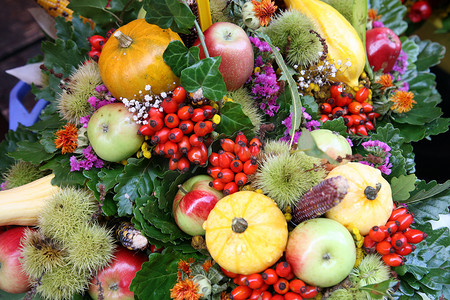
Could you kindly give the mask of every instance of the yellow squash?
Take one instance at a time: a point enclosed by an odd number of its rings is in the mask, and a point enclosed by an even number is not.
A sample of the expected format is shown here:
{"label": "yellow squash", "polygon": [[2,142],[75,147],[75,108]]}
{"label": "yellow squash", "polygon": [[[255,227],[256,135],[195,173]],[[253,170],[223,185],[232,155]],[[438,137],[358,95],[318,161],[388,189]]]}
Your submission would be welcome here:
{"label": "yellow squash", "polygon": [[385,225],[391,214],[393,207],[392,193],[390,185],[382,176],[379,170],[370,166],[355,162],[351,162],[346,164],[340,165],[332,170],[326,178],[338,176],[342,176],[347,179],[349,187],[345,196],[341,203],[331,209],[326,213],[326,217],[337,221],[350,229],[353,227],[357,227],[362,235],[367,235],[371,227],[376,226]]}
{"label": "yellow squash", "polygon": [[[341,61],[340,67],[342,71],[338,71],[335,78],[336,81],[343,82],[351,87],[357,87],[359,78],[364,69],[365,63],[365,48],[358,34],[351,24],[335,9],[331,6],[319,0],[284,0],[288,8],[297,10],[314,20],[320,30],[320,35],[325,39],[328,46],[328,59],[335,63]],[[351,64],[350,68],[346,66],[348,60]]]}
{"label": "yellow squash", "polygon": [[211,211],[203,226],[206,232],[205,237],[208,250],[214,260],[222,267],[229,271],[239,274],[249,274],[261,272],[272,265],[282,256],[286,246],[288,237],[287,223],[285,217],[273,200],[263,194],[250,191],[241,191],[222,198]]}
{"label": "yellow squash", "polygon": [[[163,54],[168,45],[172,41],[177,40],[181,41],[179,35],[170,29],[163,29],[155,25],[147,23],[144,19],[137,19],[121,27],[115,31],[113,36],[109,39],[103,47],[99,60],[99,67],[100,75],[105,85],[114,97],[118,99],[122,98],[143,100],[146,94],[158,94],[172,90],[179,84],[179,78],[174,74],[169,66],[164,61]],[[151,90],[146,90],[146,86],[150,86]]]}
{"label": "yellow squash", "polygon": [[47,200],[49,199],[60,190],[60,188],[51,184],[51,180],[55,177],[51,174],[22,186],[2,191],[0,191],[0,226],[9,225],[34,226],[38,224],[38,218]]}

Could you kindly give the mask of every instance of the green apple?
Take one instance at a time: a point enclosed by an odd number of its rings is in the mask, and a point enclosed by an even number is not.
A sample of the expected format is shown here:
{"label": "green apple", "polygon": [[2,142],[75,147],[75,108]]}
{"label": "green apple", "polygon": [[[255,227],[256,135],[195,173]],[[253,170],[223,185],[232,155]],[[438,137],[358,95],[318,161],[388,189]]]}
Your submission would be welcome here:
{"label": "green apple", "polygon": [[333,286],[339,283],[347,277],[353,269],[356,259],[356,249],[354,241],[348,230],[342,225],[336,221],[325,218],[316,218],[301,223],[290,233],[286,249],[286,260],[290,264],[294,274],[300,279],[311,285],[319,287],[328,287]]}
{"label": "green apple", "polygon": [[352,150],[350,145],[346,138],[337,133],[327,129],[320,129],[316,130],[312,130],[311,134],[320,150],[324,152],[330,157],[335,160],[339,157],[344,158],[348,155],[352,155]]}
{"label": "green apple", "polygon": [[101,159],[112,162],[118,162],[128,158],[139,150],[145,138],[137,132],[140,127],[133,119],[133,114],[129,112],[123,103],[118,102],[105,105],[94,112],[89,121],[87,129],[88,138],[95,152]]}

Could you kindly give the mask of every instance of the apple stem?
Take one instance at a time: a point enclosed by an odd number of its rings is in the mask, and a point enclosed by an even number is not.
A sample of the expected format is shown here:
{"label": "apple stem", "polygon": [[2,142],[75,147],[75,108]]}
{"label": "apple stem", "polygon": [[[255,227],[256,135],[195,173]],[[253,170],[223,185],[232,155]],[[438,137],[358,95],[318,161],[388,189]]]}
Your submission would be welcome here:
{"label": "apple stem", "polygon": [[186,195],[188,193],[183,187],[180,183],[178,186],[178,187],[181,192]]}
{"label": "apple stem", "polygon": [[197,32],[199,39],[203,49],[204,50],[205,58],[209,58],[210,57],[206,46],[204,36],[199,24],[198,24],[197,20],[194,20],[194,22]]}

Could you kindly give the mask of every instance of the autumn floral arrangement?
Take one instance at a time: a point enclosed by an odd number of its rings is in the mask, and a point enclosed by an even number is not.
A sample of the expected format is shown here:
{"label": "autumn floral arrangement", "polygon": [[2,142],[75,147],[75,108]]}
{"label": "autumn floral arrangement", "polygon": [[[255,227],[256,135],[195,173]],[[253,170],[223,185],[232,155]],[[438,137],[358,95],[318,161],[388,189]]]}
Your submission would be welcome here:
{"label": "autumn floral arrangement", "polygon": [[[446,51],[442,45],[407,35],[407,8],[400,1],[312,0],[259,1],[95,0],[91,1],[37,1],[51,16],[56,35],[49,35],[42,43],[42,56],[36,57],[45,84],[32,86],[33,95],[48,102],[34,125],[9,131],[0,146],[2,182],[0,194],[0,238],[16,244],[15,272],[24,276],[0,277],[0,296],[34,299],[353,299],[449,299],[448,267],[449,231],[447,227],[436,228],[430,223],[449,213],[450,181],[439,183],[416,178],[413,143],[449,130],[449,119],[442,117],[441,96],[436,89],[435,76],[429,69],[440,62]],[[0,263],[6,252],[0,245]]]}

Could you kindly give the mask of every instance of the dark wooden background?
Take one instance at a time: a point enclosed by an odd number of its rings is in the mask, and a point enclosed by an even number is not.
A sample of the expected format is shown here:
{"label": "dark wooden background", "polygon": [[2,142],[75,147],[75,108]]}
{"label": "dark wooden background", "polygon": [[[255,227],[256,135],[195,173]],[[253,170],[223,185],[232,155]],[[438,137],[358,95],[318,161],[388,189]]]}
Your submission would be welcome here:
{"label": "dark wooden background", "polygon": [[[44,36],[39,27],[27,10],[29,8],[38,6],[34,0],[1,0],[2,6],[0,13],[0,26],[1,30],[0,49],[0,142],[8,130],[9,92],[17,82],[16,78],[6,74],[5,70],[24,65],[31,58],[40,54],[40,44]],[[431,140],[425,140],[414,144],[414,151],[416,155],[417,175],[420,179],[431,180],[436,179],[439,183],[449,179],[450,165],[450,132],[436,136],[433,136]],[[450,111],[449,105],[450,99],[450,80],[448,63],[450,54],[448,52],[443,62],[447,68],[434,67],[432,71],[437,75],[437,86],[443,98],[442,108],[444,112],[444,116],[449,117]],[[433,29],[425,28],[418,32],[422,39],[429,39],[446,44],[450,53],[449,40],[449,35],[432,35]],[[30,94],[25,101],[27,109],[31,109],[34,104],[34,100]]]}

